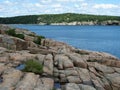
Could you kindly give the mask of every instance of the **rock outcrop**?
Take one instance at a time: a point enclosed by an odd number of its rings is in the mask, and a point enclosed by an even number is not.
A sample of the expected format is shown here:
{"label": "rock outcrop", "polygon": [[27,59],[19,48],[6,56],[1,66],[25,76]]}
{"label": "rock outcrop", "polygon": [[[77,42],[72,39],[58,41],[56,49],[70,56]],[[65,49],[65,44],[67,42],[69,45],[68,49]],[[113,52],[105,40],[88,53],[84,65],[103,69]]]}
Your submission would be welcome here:
{"label": "rock outcrop", "polygon": [[[105,21],[100,21],[102,22],[96,21],[86,21],[76,22],[78,21],[71,22],[67,22],[55,23],[51,23],[48,25],[120,25],[120,21],[114,20],[107,20]],[[38,24],[43,25],[47,25],[47,23],[43,23],[41,22]]]}
{"label": "rock outcrop", "polygon": [[[55,88],[55,89],[60,90],[120,90],[120,60],[114,56],[111,55],[107,53],[100,52],[96,52],[78,49],[76,49],[64,43],[48,39],[44,39],[41,41],[41,45],[36,45],[32,40],[34,39],[24,39],[24,40],[4,34],[0,34],[0,90],[51,90]],[[17,70],[16,67],[21,64],[31,59],[36,60],[43,65],[43,72],[41,75],[30,72],[24,72],[20,70]],[[30,32],[20,30],[26,35],[30,34]],[[30,45],[26,44],[28,41],[34,43],[34,45]],[[29,38],[35,38],[31,36],[30,36]],[[10,48],[7,47],[9,46]]]}

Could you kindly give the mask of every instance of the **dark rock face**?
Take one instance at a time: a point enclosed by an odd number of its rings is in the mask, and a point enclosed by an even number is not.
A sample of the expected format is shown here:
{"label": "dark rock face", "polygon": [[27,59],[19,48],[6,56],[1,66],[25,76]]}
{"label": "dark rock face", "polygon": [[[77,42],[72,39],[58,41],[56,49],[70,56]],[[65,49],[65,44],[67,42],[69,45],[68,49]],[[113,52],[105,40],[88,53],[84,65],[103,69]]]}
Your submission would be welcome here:
{"label": "dark rock face", "polygon": [[22,50],[27,49],[28,46],[26,41],[25,41],[21,39],[9,36],[5,35],[0,35],[0,46],[10,49],[15,50]]}
{"label": "dark rock face", "polygon": [[[47,39],[44,39],[41,46],[35,45],[31,46],[27,45],[25,40],[23,40],[13,37],[1,34],[0,35],[0,78],[3,82],[0,82],[0,90],[52,90],[53,88],[57,88],[57,90],[119,90],[120,88],[120,60],[117,58],[107,53],[96,52],[84,50],[76,49],[64,43],[59,42]],[[35,74],[31,72],[23,72],[19,70],[18,71],[15,67],[30,59],[35,60],[36,60],[43,65],[43,71],[42,75]],[[59,89],[58,87],[54,87],[57,82],[59,85]],[[26,50],[23,49],[28,49]]]}

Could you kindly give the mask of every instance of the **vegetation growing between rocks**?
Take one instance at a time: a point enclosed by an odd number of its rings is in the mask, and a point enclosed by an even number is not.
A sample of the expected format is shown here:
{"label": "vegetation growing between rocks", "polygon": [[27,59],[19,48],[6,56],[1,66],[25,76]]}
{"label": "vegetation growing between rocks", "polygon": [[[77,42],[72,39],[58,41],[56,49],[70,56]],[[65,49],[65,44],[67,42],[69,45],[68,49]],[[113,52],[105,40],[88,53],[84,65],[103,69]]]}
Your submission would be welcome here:
{"label": "vegetation growing between rocks", "polygon": [[24,34],[16,34],[15,29],[10,29],[6,31],[6,35],[7,34],[11,36],[17,37],[21,39],[24,39]]}
{"label": "vegetation growing between rocks", "polygon": [[32,72],[36,74],[42,74],[43,70],[43,65],[38,62],[39,61],[33,60],[29,60],[25,62],[25,69],[24,67],[23,71],[28,72]]}
{"label": "vegetation growing between rocks", "polygon": [[41,40],[45,38],[44,36],[37,36],[37,37],[34,41],[34,43],[41,45]]}

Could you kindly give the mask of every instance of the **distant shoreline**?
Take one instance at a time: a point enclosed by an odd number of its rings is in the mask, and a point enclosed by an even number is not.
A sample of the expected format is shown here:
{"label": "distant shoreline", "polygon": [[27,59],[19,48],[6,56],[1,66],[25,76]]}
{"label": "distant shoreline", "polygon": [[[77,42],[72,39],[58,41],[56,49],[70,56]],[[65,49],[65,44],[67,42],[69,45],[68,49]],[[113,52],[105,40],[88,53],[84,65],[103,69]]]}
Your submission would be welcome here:
{"label": "distant shoreline", "polygon": [[48,25],[120,25],[120,16],[109,16],[101,15],[103,16],[99,15],[93,15],[81,14],[69,13],[65,13],[63,14],[53,14],[37,15],[30,15],[24,16],[8,17],[4,18],[2,16],[0,19],[0,24],[33,24]]}

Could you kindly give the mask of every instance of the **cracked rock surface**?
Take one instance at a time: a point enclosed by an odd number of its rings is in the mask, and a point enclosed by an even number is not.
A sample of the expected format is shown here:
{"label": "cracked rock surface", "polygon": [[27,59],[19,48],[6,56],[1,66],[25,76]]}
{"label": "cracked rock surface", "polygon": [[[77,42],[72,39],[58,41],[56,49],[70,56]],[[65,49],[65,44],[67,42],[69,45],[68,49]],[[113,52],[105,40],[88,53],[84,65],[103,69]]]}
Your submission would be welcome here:
{"label": "cracked rock surface", "polygon": [[[5,34],[3,34],[4,30],[2,31],[3,33],[0,34],[0,90],[54,90],[55,87],[56,89],[57,90],[120,90],[120,60],[112,55],[102,52],[96,52],[78,49],[76,49],[64,43],[48,39],[44,39],[41,41],[41,45],[37,45],[32,41],[34,37],[30,36],[27,35],[29,34],[33,34],[32,32],[24,30],[21,30],[17,29],[17,32],[21,32],[26,35],[27,40],[22,40],[15,37],[9,36]],[[24,72],[20,70],[17,70],[16,67],[21,64],[31,59],[36,60],[43,65],[43,72],[41,75],[30,72]],[[57,82],[59,84],[59,88],[54,86]],[[3,29],[3,27],[10,28],[5,25],[1,25]]]}

